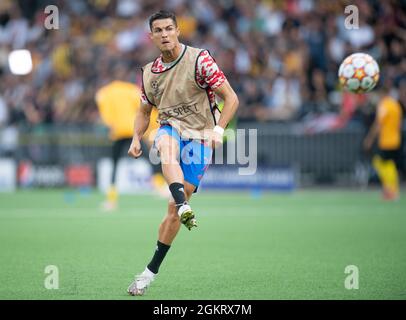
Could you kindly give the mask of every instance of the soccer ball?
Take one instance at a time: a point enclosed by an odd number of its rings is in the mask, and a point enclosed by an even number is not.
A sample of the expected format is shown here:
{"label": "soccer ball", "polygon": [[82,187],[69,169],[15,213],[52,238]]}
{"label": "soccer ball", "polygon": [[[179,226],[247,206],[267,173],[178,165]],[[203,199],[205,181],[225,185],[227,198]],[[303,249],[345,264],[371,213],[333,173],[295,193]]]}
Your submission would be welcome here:
{"label": "soccer ball", "polygon": [[376,85],[379,79],[379,67],[377,63],[370,55],[363,53],[355,53],[345,58],[340,66],[338,71],[339,81],[341,85],[345,90],[355,93],[363,93],[371,91]]}

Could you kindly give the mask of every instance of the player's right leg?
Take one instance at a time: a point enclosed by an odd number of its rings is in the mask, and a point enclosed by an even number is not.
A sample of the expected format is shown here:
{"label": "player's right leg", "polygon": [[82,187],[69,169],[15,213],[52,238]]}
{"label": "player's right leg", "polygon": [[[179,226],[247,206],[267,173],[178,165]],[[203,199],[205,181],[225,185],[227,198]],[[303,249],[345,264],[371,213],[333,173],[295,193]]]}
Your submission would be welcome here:
{"label": "player's right leg", "polygon": [[159,137],[157,134],[156,145],[159,152],[161,161],[162,171],[164,176],[166,180],[169,185],[173,183],[183,183],[183,173],[178,160],[179,156],[179,143],[173,133],[168,133],[168,129],[162,132],[164,133],[158,132],[160,133]]}
{"label": "player's right leg", "polygon": [[181,140],[177,131],[170,126],[163,126],[158,131],[156,136],[155,145],[160,155],[161,160],[162,172],[169,187],[170,192],[177,208],[177,212],[180,218],[180,220],[189,230],[196,225],[193,212],[187,201],[185,193],[184,176],[179,160],[181,148]]}
{"label": "player's right leg", "polygon": [[397,200],[399,197],[399,189],[398,174],[395,162],[391,159],[382,159],[382,156],[376,155],[373,159],[373,165],[378,174],[382,184],[383,192],[383,200]]}

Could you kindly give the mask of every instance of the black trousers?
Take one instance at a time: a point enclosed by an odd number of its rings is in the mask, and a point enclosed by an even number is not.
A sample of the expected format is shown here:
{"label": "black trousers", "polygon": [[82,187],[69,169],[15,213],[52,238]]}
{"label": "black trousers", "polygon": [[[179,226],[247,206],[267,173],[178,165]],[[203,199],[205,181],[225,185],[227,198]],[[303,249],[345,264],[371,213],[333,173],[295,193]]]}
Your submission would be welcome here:
{"label": "black trousers", "polygon": [[[118,162],[121,157],[128,157],[128,151],[132,141],[132,138],[122,138],[124,139],[119,139],[114,141],[112,147],[112,155],[111,153],[113,164],[113,168],[112,172],[111,183],[114,185],[116,181],[116,176],[117,166]],[[142,157],[144,157],[148,158],[149,152],[148,147],[144,142],[142,139],[141,141]],[[160,172],[161,172],[161,167],[158,163],[158,165],[153,165],[153,172],[154,174]]]}
{"label": "black trousers", "polygon": [[117,166],[119,159],[124,155],[124,151],[126,155],[127,153],[132,141],[132,138],[122,138],[124,139],[119,139],[114,141],[112,147],[112,153],[113,167],[111,181],[114,186],[116,179],[116,177]]}

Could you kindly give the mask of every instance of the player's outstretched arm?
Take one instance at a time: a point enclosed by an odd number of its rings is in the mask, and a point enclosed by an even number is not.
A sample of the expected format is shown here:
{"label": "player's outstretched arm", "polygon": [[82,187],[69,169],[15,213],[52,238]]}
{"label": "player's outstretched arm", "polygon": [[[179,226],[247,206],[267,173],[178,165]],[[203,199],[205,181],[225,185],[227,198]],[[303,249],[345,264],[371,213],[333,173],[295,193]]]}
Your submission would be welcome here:
{"label": "player's outstretched arm", "polygon": [[239,101],[237,96],[235,92],[227,80],[223,81],[225,82],[213,91],[224,100],[224,105],[219,121],[217,125],[224,129],[232,119],[239,106]]}
{"label": "player's outstretched arm", "polygon": [[151,113],[153,106],[149,104],[141,104],[141,105],[136,115],[134,123],[134,132],[132,142],[130,147],[128,151],[128,154],[133,157],[136,158],[140,157],[142,153],[140,140],[141,140],[149,125]]}
{"label": "player's outstretched arm", "polygon": [[219,121],[213,131],[213,134],[211,138],[212,142],[212,147],[215,148],[222,144],[223,140],[223,134],[224,130],[228,124],[232,119],[239,106],[239,101],[237,96],[235,92],[227,80],[223,81],[225,82],[213,91],[224,100],[224,104]]}

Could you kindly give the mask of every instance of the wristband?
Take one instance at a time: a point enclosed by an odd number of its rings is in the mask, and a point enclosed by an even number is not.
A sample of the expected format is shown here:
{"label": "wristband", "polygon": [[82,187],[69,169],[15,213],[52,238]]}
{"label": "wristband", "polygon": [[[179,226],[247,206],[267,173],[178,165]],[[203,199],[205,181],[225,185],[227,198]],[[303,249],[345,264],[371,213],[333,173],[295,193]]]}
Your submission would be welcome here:
{"label": "wristband", "polygon": [[217,125],[213,128],[213,129],[214,132],[219,133],[222,137],[224,133],[224,129],[221,127]]}

